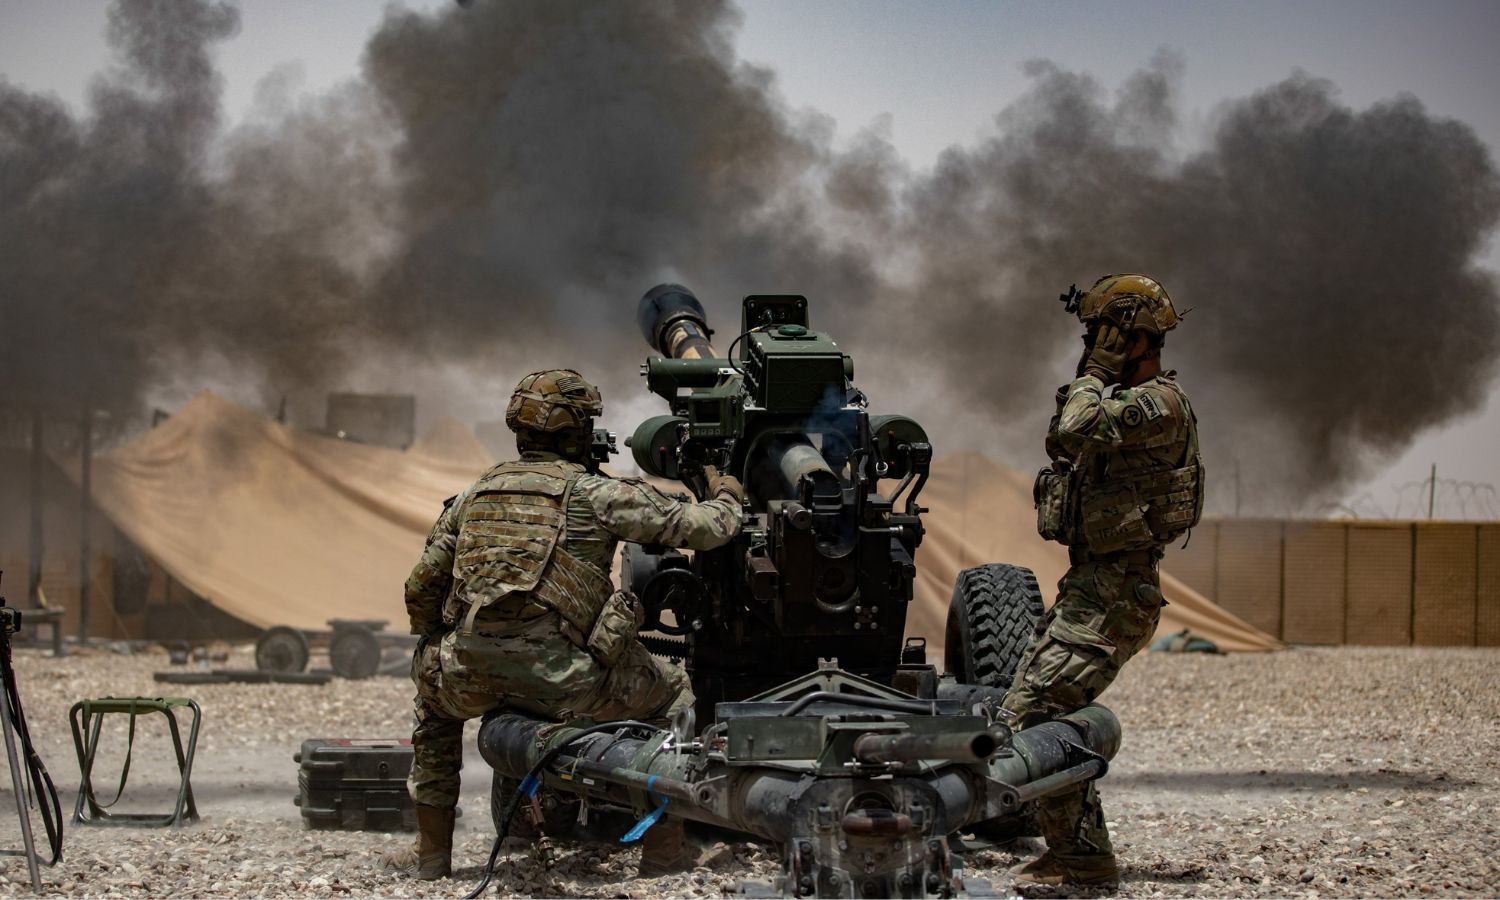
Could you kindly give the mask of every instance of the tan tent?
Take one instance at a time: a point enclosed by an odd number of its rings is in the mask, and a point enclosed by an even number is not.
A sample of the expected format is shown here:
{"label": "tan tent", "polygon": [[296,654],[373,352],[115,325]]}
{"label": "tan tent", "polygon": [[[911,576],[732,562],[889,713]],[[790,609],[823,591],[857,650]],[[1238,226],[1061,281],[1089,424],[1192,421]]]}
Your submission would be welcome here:
{"label": "tan tent", "polygon": [[178,413],[136,441],[95,460],[93,484],[97,504],[127,536],[185,586],[234,616],[257,626],[287,625],[318,630],[331,618],[385,619],[402,631],[405,621],[401,587],[445,498],[459,491],[482,471],[488,461],[452,439],[450,425],[405,453],[296,431],[204,391]]}
{"label": "tan tent", "polygon": [[[93,477],[97,504],[130,538],[188,588],[251,625],[322,628],[330,618],[386,619],[398,630],[405,622],[400,589],[445,498],[462,489],[490,464],[489,455],[466,426],[444,419],[406,452],[357,444],[293,430],[205,391],[174,416],[133,443],[98,458]],[[1048,594],[1067,563],[1061,547],[1040,542],[1033,530],[1029,479],[974,453],[941,458],[920,501],[929,508],[927,538],[918,554],[919,579],[908,631],[928,637],[934,660],[940,659],[946,607],[958,569],[984,562],[1013,562],[1033,568]],[[1164,590],[1170,601],[1163,628],[1189,627],[1232,651],[1277,647],[1273,641],[1169,578]]]}

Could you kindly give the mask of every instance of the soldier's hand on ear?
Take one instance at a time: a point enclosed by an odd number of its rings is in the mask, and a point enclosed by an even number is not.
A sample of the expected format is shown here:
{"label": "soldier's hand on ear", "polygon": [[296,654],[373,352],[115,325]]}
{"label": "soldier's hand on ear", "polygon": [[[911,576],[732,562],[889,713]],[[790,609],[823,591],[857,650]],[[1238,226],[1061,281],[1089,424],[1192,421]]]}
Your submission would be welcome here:
{"label": "soldier's hand on ear", "polygon": [[1075,378],[1083,376],[1093,349],[1096,331],[1086,332],[1082,337],[1083,348],[1075,369]]}
{"label": "soldier's hand on ear", "polygon": [[1083,368],[1083,374],[1097,377],[1105,385],[1113,384],[1118,380],[1126,362],[1129,341],[1127,334],[1112,324],[1105,322],[1100,325],[1091,350]]}
{"label": "soldier's hand on ear", "polygon": [[745,495],[743,487],[738,479],[731,475],[723,474],[715,466],[704,466],[704,475],[707,481],[709,497],[716,500],[722,495],[727,495],[733,498],[737,504],[742,505],[745,501]]}

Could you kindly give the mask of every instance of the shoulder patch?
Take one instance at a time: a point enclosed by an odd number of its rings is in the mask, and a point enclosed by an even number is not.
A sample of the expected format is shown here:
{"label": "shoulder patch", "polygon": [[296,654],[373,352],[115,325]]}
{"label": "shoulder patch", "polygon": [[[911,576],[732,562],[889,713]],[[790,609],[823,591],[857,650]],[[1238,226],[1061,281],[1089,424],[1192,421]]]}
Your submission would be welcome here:
{"label": "shoulder patch", "polygon": [[1144,416],[1141,407],[1135,404],[1132,404],[1125,407],[1121,413],[1121,419],[1124,425],[1133,428],[1138,426],[1143,422]]}
{"label": "shoulder patch", "polygon": [[1164,413],[1157,401],[1148,392],[1141,392],[1138,396],[1136,402],[1146,421],[1153,421],[1163,416]]}

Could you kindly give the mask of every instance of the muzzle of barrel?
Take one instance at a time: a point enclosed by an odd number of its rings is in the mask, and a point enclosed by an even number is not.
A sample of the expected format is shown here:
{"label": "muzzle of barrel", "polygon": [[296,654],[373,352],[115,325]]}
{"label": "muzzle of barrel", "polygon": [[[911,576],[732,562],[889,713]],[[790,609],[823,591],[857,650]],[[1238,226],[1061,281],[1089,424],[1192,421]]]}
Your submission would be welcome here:
{"label": "muzzle of barrel", "polygon": [[650,346],[669,358],[684,359],[702,359],[713,358],[717,355],[709,340],[712,334],[708,326],[706,314],[700,302],[692,292],[682,285],[667,283],[655,286],[642,297],[638,307],[637,320],[642,333]]}

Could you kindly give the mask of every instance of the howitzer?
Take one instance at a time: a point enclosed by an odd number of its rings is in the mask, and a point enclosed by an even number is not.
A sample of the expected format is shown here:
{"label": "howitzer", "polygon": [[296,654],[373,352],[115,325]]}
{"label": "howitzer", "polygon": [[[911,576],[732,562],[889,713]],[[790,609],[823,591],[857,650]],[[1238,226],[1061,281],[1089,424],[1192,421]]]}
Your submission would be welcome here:
{"label": "howitzer", "polygon": [[959,829],[1013,836],[1028,801],[1102,774],[1119,743],[1118,723],[1100,706],[1013,735],[994,718],[1043,606],[1034,576],[1024,568],[993,563],[960,572],[948,613],[943,678],[926,658],[925,638],[903,638],[923,531],[920,497],[933,452],[923,428],[907,416],[870,414],[866,396],[853,385],[854,362],[830,336],[810,329],[806,297],[758,294],[744,298],[740,332],[720,356],[702,306],[685,287],[661,284],[643,296],[637,313],[642,332],[658,353],[642,367],[648,389],[666,401],[670,412],[641,422],[627,441],[637,465],[649,476],[680,481],[705,500],[708,465],[737,476],[747,489],[744,526],[734,542],[690,555],[660,547],[626,546],[622,578],[646,612],[643,641],[654,653],[684,660],[698,700],[695,718],[712,723],[702,734],[680,722],[671,735],[648,727],[585,732],[508,713],[495,714],[481,727],[480,750],[500,775],[493,801],[501,834],[518,795],[503,786],[530,774],[590,805],[623,806],[705,822],[776,842],[783,852],[783,872],[771,887],[778,896],[947,896],[984,893],[985,884],[962,876],[947,839]]}
{"label": "howitzer", "polygon": [[701,498],[707,494],[702,469],[709,464],[738,477],[747,489],[746,525],[729,546],[691,556],[661,548],[627,547],[623,579],[647,609],[647,630],[661,630],[682,640],[647,640],[652,650],[684,658],[699,699],[698,715],[707,719],[718,701],[743,699],[815,669],[820,658],[836,657],[845,669],[887,685],[936,679],[917,645],[903,652],[903,633],[915,575],[914,556],[923,534],[918,496],[928,476],[932,450],[922,427],[903,415],[870,415],[865,396],[853,386],[853,362],[830,336],[810,329],[807,298],[794,295],[755,295],[744,298],[741,330],[723,357],[714,350],[705,313],[696,297],[679,285],[659,285],[641,298],[638,321],[649,344],[664,355],[650,357],[643,368],[648,389],[666,400],[671,413],[646,420],[627,439],[633,458],[647,475],[683,481]]}
{"label": "howitzer", "polygon": [[843,671],[827,660],[819,671],[747,701],[719,703],[716,721],[698,737],[690,725],[663,730],[627,726],[593,733],[508,712],[486,720],[480,732],[480,753],[499,772],[516,780],[532,775],[550,787],[579,796],[587,803],[633,807],[648,827],[654,810],[760,837],[782,847],[782,872],[772,883],[742,884],[742,894],[768,896],[871,897],[988,896],[989,882],[963,875],[961,858],[951,852],[948,836],[976,823],[1015,813],[1024,802],[1102,774],[1121,740],[1117,719],[1105,708],[1093,704],[1069,716],[1016,733],[955,698],[921,700]]}

